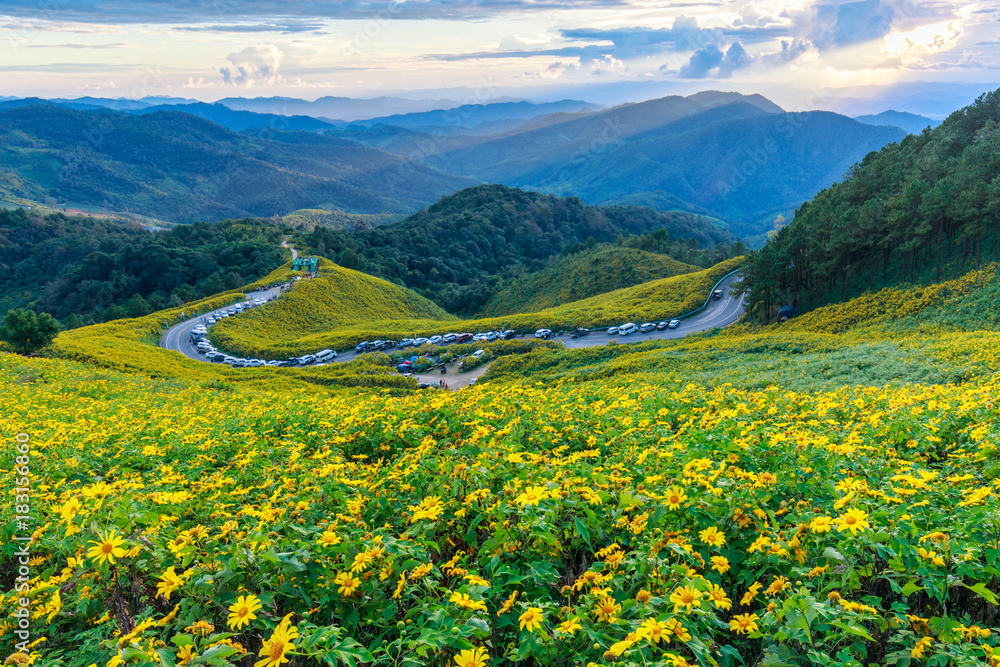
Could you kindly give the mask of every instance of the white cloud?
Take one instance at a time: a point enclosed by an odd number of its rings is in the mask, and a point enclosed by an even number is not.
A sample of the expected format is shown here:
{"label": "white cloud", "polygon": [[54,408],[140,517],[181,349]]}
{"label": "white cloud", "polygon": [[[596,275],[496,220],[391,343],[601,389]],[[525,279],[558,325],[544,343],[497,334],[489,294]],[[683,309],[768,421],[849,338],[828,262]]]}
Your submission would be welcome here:
{"label": "white cloud", "polygon": [[283,53],[273,44],[258,44],[228,55],[227,58],[233,67],[223,67],[219,69],[225,84],[243,85],[250,87],[259,84],[274,84],[282,81],[279,71]]}

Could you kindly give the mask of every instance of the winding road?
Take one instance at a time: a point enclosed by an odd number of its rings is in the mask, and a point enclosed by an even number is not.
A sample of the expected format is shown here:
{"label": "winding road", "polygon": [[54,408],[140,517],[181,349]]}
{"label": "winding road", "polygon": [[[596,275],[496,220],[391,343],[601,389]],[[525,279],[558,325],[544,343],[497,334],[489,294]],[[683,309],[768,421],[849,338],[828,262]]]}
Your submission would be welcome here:
{"label": "winding road", "polygon": [[[710,300],[702,311],[682,320],[678,328],[644,333],[637,332],[628,336],[608,335],[605,329],[596,329],[586,336],[573,338],[566,334],[556,337],[569,349],[591,347],[605,344],[613,340],[619,343],[636,343],[651,340],[680,338],[691,334],[727,326],[736,322],[744,311],[743,296],[730,296],[731,285],[741,277],[737,274],[728,277],[716,287],[724,292],[721,300]],[[189,341],[189,332],[212,313],[206,313],[171,327],[162,338],[161,347],[179,352],[192,359],[209,363]],[[266,300],[280,292],[280,287],[246,294],[247,299],[262,298]],[[337,355],[336,362],[348,362],[359,356],[352,350]],[[215,313],[232,307],[227,306]]]}

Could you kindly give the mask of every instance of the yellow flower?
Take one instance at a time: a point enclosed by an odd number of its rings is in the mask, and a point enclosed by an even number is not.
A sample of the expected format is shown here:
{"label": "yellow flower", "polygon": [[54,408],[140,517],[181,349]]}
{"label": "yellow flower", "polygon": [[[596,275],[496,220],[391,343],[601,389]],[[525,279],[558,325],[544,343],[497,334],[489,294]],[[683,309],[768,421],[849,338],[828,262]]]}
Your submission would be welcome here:
{"label": "yellow flower", "polygon": [[484,602],[472,599],[471,597],[466,594],[454,591],[448,600],[461,608],[474,611],[487,611],[487,608]]}
{"label": "yellow flower", "polygon": [[685,611],[690,611],[693,606],[700,604],[702,593],[692,586],[688,586],[679,588],[672,593],[669,599],[675,606],[675,613],[679,612],[683,606]]}
{"label": "yellow flower", "polygon": [[749,605],[754,599],[763,586],[758,582],[754,582],[747,591],[741,600],[740,605],[745,606]]}
{"label": "yellow flower", "polygon": [[617,621],[616,614],[621,611],[621,605],[615,602],[613,598],[609,597],[604,597],[593,611],[599,621],[610,623],[614,623]]}
{"label": "yellow flower", "polygon": [[665,499],[669,509],[679,509],[683,503],[688,499],[683,489],[677,486],[673,486],[667,491]]}
{"label": "yellow flower", "polygon": [[464,578],[472,585],[477,585],[486,587],[490,587],[490,582],[487,580],[479,576],[473,574],[469,574]]}
{"label": "yellow flower", "polygon": [[725,543],[725,535],[719,531],[717,527],[713,526],[699,532],[699,536],[702,541],[710,546],[719,547],[723,546]]}
{"label": "yellow flower", "polygon": [[831,530],[831,518],[827,516],[820,516],[822,517],[817,517],[811,520],[809,524],[809,529],[815,534],[830,532]]}
{"label": "yellow flower", "polygon": [[257,618],[255,612],[263,607],[262,606],[259,599],[253,595],[247,596],[241,595],[234,604],[229,607],[229,615],[226,621],[231,629],[239,630]]}
{"label": "yellow flower", "polygon": [[930,647],[933,642],[932,638],[928,636],[920,639],[911,651],[911,658],[916,659],[922,659],[924,656],[924,652]]}
{"label": "yellow flower", "polygon": [[174,570],[174,566],[171,566],[161,575],[160,580],[157,584],[157,595],[162,596],[165,600],[169,600],[172,592],[184,584],[185,578],[183,575],[178,575]]}
{"label": "yellow flower", "polygon": [[640,626],[640,631],[642,635],[649,639],[651,643],[659,643],[661,640],[669,642],[669,635],[665,625],[657,621],[653,618],[646,618]]}
{"label": "yellow flower", "polygon": [[318,539],[320,546],[327,547],[335,546],[343,540],[334,532],[327,530],[322,533]]}
{"label": "yellow flower", "polygon": [[361,583],[359,579],[353,577],[352,573],[348,572],[342,572],[337,575],[334,582],[338,587],[338,592],[342,595],[346,597],[352,596]]}
{"label": "yellow flower", "polygon": [[730,630],[740,634],[749,634],[755,632],[758,628],[756,621],[760,618],[755,614],[743,614],[736,615],[729,622]]}
{"label": "yellow flower", "polygon": [[663,622],[666,634],[667,633],[674,636],[679,640],[685,642],[689,641],[692,637],[686,629],[676,618],[670,618]]}
{"label": "yellow flower", "polygon": [[579,617],[575,616],[559,624],[556,629],[559,634],[568,635],[573,635],[576,631],[581,629],[582,627],[579,621]]}
{"label": "yellow flower", "polygon": [[547,489],[542,486],[533,486],[525,489],[515,500],[522,508],[531,505],[536,506],[549,495]]}
{"label": "yellow flower", "polygon": [[296,626],[290,626],[290,621],[292,614],[288,614],[275,629],[270,638],[265,641],[259,655],[264,657],[255,663],[255,667],[279,667],[283,663],[291,661],[286,654],[295,648],[293,640],[299,636]]}
{"label": "yellow flower", "polygon": [[192,659],[196,657],[193,652],[193,645],[187,645],[179,648],[176,657],[178,664],[184,665],[189,664]]}
{"label": "yellow flower", "polygon": [[776,576],[765,592],[766,595],[770,596],[774,596],[783,591],[789,585],[789,580],[782,576]]}
{"label": "yellow flower", "polygon": [[477,647],[478,648],[468,649],[461,652],[455,656],[455,667],[487,667],[489,656],[485,648]]}
{"label": "yellow flower", "polygon": [[709,587],[708,596],[712,603],[718,608],[726,610],[731,609],[732,603],[731,599],[726,594],[725,590],[713,583],[709,582]]}
{"label": "yellow flower", "polygon": [[535,607],[529,607],[526,611],[519,616],[519,628],[522,630],[527,629],[528,632],[534,632],[535,629],[539,629],[544,618],[541,608]]}
{"label": "yellow flower", "polygon": [[124,543],[124,539],[117,535],[113,529],[104,533],[98,535],[98,540],[88,542],[96,546],[89,549],[88,556],[99,564],[103,564],[106,561],[113,564],[115,558],[122,558],[126,551],[119,546]]}
{"label": "yellow flower", "polygon": [[712,565],[712,569],[717,570],[720,574],[724,574],[730,570],[730,565],[728,559],[722,556],[712,556],[711,559]]}
{"label": "yellow flower", "polygon": [[867,529],[871,529],[868,520],[868,514],[856,508],[852,508],[833,521],[837,524],[838,531],[841,532],[848,530],[854,535]]}

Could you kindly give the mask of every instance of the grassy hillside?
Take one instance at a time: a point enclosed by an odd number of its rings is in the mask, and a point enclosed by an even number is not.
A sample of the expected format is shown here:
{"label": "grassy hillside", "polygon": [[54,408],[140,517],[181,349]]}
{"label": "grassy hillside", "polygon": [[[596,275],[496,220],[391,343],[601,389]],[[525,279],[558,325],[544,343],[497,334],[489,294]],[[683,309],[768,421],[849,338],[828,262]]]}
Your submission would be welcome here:
{"label": "grassy hillside", "polygon": [[549,267],[526,275],[516,280],[490,299],[481,312],[481,316],[495,316],[538,311],[657,279],[698,271],[699,267],[682,263],[670,257],[634,249],[614,246],[562,256],[554,260]]}
{"label": "grassy hillside", "polygon": [[782,229],[763,249],[748,258],[745,274],[751,312],[761,321],[772,316],[776,306],[793,302],[803,311],[832,302],[841,302],[862,293],[905,282],[931,283],[953,278],[1000,257],[1000,182],[996,177],[1000,164],[1000,131],[996,119],[1000,113],[1000,90],[981,96],[973,105],[958,111],[930,132],[908,136],[905,140],[866,157],[844,181],[827,189],[799,209],[791,223]]}
{"label": "grassy hillside", "polygon": [[[998,309],[995,267],[931,297],[904,290],[893,296],[893,321],[861,322],[865,301],[840,306],[855,317],[831,308],[778,327],[744,326],[674,341],[568,350],[550,348],[496,363],[476,387],[456,392],[330,391],[298,380],[296,370],[242,370],[245,382],[184,378],[175,354],[149,355],[144,371],[113,370],[61,359],[28,359],[0,353],[0,408],[11,431],[29,433],[31,475],[47,482],[32,488],[33,576],[23,592],[7,577],[0,595],[33,600],[32,631],[49,639],[30,648],[36,663],[54,667],[106,664],[120,654],[131,663],[252,666],[281,638],[296,633],[294,665],[320,665],[333,655],[363,663],[459,664],[470,656],[554,666],[567,655],[586,664],[834,664],[940,664],[984,664],[1000,649],[996,537],[1000,334],[937,323],[934,333],[909,326],[966,299]],[[17,523],[0,525],[2,571],[15,572]],[[260,601],[246,624],[237,624],[240,595]],[[118,539],[112,565],[93,546]],[[4,494],[0,509],[16,515],[16,495]],[[14,446],[0,454],[0,464],[14,468]],[[14,643],[13,625],[1,624],[0,640]],[[104,337],[108,357],[123,343]]]}
{"label": "grassy hillside", "polygon": [[353,233],[319,226],[299,241],[298,248],[334,259],[341,266],[357,269],[406,286],[431,299],[453,314],[469,316],[479,311],[502,284],[526,271],[543,268],[545,262],[567,249],[590,242],[609,243],[625,237],[658,231],[676,242],[682,239],[691,245],[683,249],[685,262],[707,266],[729,257],[738,239],[706,218],[684,212],[661,212],[629,206],[589,207],[574,197],[563,198],[494,185],[482,185],[458,192],[399,222]]}
{"label": "grassy hillside", "polygon": [[[736,258],[699,272],[657,280],[536,312],[470,319],[456,319],[411,292],[360,273],[326,265],[325,274],[311,283],[301,283],[278,299],[271,307],[252,311],[249,315],[225,320],[210,328],[210,337],[219,349],[269,359],[282,359],[294,354],[305,354],[327,348],[345,351],[361,340],[390,339],[468,331],[473,332],[509,329],[528,332],[541,328],[566,329],[578,326],[596,327],[622,323],[664,320],[690,312],[704,303],[711,287],[724,275],[738,267],[740,259]],[[370,299],[367,306],[361,297]]]}
{"label": "grassy hillside", "polygon": [[383,324],[395,331],[416,327],[441,324],[455,319],[436,305],[405,288],[362,273],[337,266],[323,258],[319,265],[319,278],[301,281],[267,308],[255,309],[237,318],[227,319],[211,327],[210,338],[218,348],[244,355],[274,359],[287,357],[298,349],[296,342],[325,332],[363,325],[376,332]]}
{"label": "grassy hillside", "polygon": [[416,210],[475,181],[449,176],[405,159],[350,142],[303,132],[283,132],[270,129],[255,136],[236,133],[206,120],[177,111],[164,111],[138,116],[109,111],[89,112],[42,104],[0,110],[0,176],[0,182],[12,187],[12,194],[41,201],[51,199],[137,213],[177,222],[279,215],[298,209],[329,205],[342,210],[362,213],[409,212]]}

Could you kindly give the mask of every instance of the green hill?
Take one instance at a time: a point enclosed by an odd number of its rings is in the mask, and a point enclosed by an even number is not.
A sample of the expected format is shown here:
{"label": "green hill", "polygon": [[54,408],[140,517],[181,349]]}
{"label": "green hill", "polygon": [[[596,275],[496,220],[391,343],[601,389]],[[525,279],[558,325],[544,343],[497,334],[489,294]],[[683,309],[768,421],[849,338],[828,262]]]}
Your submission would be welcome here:
{"label": "green hill", "polygon": [[698,271],[699,267],[680,262],[668,256],[635,249],[613,246],[558,257],[545,269],[527,274],[511,283],[487,302],[481,313],[482,317],[534,312],[657,279]]}
{"label": "green hill", "polygon": [[267,308],[252,310],[238,318],[225,319],[211,328],[210,337],[219,348],[251,357],[283,358],[301,349],[300,340],[333,330],[362,325],[377,331],[383,323],[390,323],[393,330],[426,327],[428,322],[437,324],[455,319],[435,304],[407,289],[360,272],[337,266],[324,258],[319,265],[319,276],[310,280],[299,281],[290,292],[283,294]]}
{"label": "green hill", "polygon": [[325,206],[358,213],[411,212],[475,181],[456,178],[396,156],[348,141],[302,132],[261,131],[254,135],[236,133],[203,119],[177,111],[163,111],[137,116],[111,111],[78,111],[44,103],[0,110],[0,182],[14,195],[39,200],[51,199],[137,213],[176,222],[279,215],[298,209]]}
{"label": "green hill", "polygon": [[1000,90],[982,96],[972,105],[956,112],[930,132],[907,136],[903,141],[872,153],[852,169],[847,179],[823,191],[800,208],[791,223],[779,231],[764,248],[748,257],[744,282],[750,290],[747,303],[753,315],[764,320],[781,304],[796,304],[802,311],[903,282],[935,282],[964,273],[1000,256],[1000,128],[996,120],[1000,114]]}
{"label": "green hill", "polygon": [[478,312],[506,280],[512,280],[524,272],[544,268],[546,262],[566,248],[589,241],[608,243],[626,237],[662,230],[673,240],[683,240],[703,252],[685,262],[707,266],[727,257],[738,239],[701,215],[679,212],[666,213],[637,207],[589,207],[574,197],[563,198],[494,185],[484,185],[462,190],[397,223],[351,232],[319,226],[301,239],[298,248],[333,259],[340,265],[369,273],[413,289],[455,314],[468,315]]}

